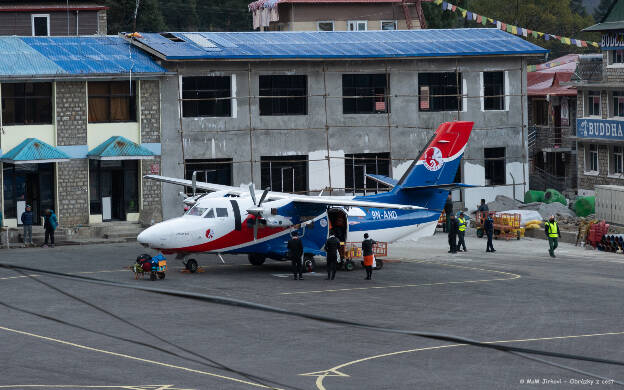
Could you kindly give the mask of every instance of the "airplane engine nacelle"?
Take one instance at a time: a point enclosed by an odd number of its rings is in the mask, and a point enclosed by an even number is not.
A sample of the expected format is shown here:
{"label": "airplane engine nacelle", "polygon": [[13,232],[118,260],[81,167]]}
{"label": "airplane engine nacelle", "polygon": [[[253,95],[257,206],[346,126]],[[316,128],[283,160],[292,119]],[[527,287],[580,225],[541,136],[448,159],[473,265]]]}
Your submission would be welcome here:
{"label": "airplane engine nacelle", "polygon": [[272,217],[262,219],[262,222],[265,226],[273,228],[288,227],[292,226],[292,223],[290,219],[282,216],[270,216]]}

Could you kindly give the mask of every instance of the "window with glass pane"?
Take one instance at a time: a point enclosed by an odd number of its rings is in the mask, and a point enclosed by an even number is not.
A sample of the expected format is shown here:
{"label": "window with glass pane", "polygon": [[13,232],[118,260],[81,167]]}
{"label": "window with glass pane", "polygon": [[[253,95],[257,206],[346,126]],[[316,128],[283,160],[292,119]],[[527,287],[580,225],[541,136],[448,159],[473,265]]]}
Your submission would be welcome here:
{"label": "window with glass pane", "polygon": [[183,113],[183,117],[230,117],[232,109],[231,90],[231,76],[207,76],[203,77],[182,77]]}
{"label": "window with glass pane", "polygon": [[343,114],[376,114],[389,112],[389,81],[385,74],[342,74],[343,105]]}
{"label": "window with glass pane", "polygon": [[612,63],[624,63],[624,50],[614,50],[612,56]]}
{"label": "window with glass pane", "polygon": [[332,21],[321,21],[317,23],[317,30],[320,31],[334,31],[334,22]]}
{"label": "window with glass pane", "polygon": [[623,147],[619,146],[615,146],[612,148],[611,169],[611,173],[616,174],[622,174],[623,172],[623,159],[624,155],[623,151]]}
{"label": "window with glass pane", "polygon": [[272,191],[296,193],[307,193],[308,189],[308,157],[304,155],[296,155],[292,156],[261,156],[261,186],[263,189],[269,187]]}
{"label": "window with glass pane", "polygon": [[[189,159],[185,160],[185,180],[192,180],[192,175],[195,170],[197,172],[196,179],[198,182],[202,182],[232,186],[232,159],[226,158],[224,159]],[[185,192],[189,194],[193,192],[191,187],[187,187]],[[205,190],[197,189],[198,193],[206,192]]]}
{"label": "window with glass pane", "polygon": [[462,111],[462,73],[446,72],[444,73],[419,73],[418,76],[420,100],[419,111]]}
{"label": "window with glass pane", "polygon": [[505,105],[504,72],[500,71],[501,72],[483,72],[484,94],[484,110],[505,110]]}
{"label": "window with glass pane", "polygon": [[484,157],[485,173],[486,185],[502,185],[506,184],[505,154],[505,147],[498,147],[496,148],[484,148]]}
{"label": "window with glass pane", "polygon": [[601,115],[600,105],[601,105],[600,91],[588,91],[587,108],[587,115],[593,116],[597,116]]}
{"label": "window with glass pane", "polygon": [[136,87],[134,82],[122,81],[116,81],[112,82],[88,82],[88,117],[89,123],[136,122]]}
{"label": "window with glass pane", "polygon": [[2,124],[6,126],[17,125],[52,124],[52,83],[2,83],[1,87],[2,103]]}
{"label": "window with glass pane", "polygon": [[260,115],[268,116],[275,115],[307,115],[307,75],[259,75],[260,109]]}
{"label": "window with glass pane", "polygon": [[367,29],[367,21],[348,21],[348,30],[351,31],[366,31]]}
{"label": "window with glass pane", "polygon": [[396,30],[397,28],[397,22],[395,21],[381,21],[381,29],[384,30]]}
{"label": "window with glass pane", "polygon": [[592,171],[597,172],[598,170],[598,148],[596,144],[590,144],[588,148],[587,158],[586,163],[586,170],[588,171]]}
{"label": "window with glass pane", "polygon": [[390,174],[390,153],[362,153],[358,154],[345,154],[345,192],[353,194],[368,194],[388,191],[388,187],[373,180],[365,177],[368,174],[376,174],[388,177]]}
{"label": "window with glass pane", "polygon": [[624,92],[616,91],[615,90],[612,94],[612,115],[615,117],[624,117]]}

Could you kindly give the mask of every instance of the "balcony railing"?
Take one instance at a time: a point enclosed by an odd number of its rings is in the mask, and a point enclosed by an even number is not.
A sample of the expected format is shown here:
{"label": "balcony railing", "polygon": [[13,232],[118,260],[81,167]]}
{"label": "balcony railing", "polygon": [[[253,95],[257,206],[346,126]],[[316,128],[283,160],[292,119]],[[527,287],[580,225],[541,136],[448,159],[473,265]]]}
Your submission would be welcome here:
{"label": "balcony railing", "polygon": [[529,126],[528,139],[529,148],[533,151],[541,151],[545,149],[574,148],[575,142],[573,138],[575,130],[572,126],[562,126],[558,127],[552,126],[541,126],[534,125]]}
{"label": "balcony railing", "polygon": [[540,168],[533,166],[530,175],[530,189],[543,191],[550,187],[560,192],[570,189],[574,189],[577,185],[576,180],[576,176],[562,177],[551,174]]}

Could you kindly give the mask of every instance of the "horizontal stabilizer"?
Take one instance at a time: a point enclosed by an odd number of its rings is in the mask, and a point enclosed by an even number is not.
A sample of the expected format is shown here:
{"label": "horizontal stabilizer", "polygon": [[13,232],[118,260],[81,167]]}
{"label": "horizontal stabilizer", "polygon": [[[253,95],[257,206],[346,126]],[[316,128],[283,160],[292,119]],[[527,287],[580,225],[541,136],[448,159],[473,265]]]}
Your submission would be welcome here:
{"label": "horizontal stabilizer", "polygon": [[436,189],[451,190],[459,188],[466,188],[475,187],[474,185],[470,185],[462,183],[448,183],[450,184],[445,184],[427,185],[421,186],[403,187],[400,189],[405,190],[415,190]]}
{"label": "horizontal stabilizer", "polygon": [[383,175],[371,174],[366,174],[365,176],[370,179],[381,184],[389,187],[390,188],[394,188],[398,182],[399,181]]}

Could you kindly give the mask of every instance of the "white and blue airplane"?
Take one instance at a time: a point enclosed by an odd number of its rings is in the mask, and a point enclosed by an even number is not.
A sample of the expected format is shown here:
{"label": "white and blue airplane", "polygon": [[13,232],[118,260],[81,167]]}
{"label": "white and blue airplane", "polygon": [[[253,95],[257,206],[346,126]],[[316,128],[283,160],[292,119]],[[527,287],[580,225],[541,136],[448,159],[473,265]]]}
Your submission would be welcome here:
{"label": "white and blue airplane", "polygon": [[185,200],[186,205],[193,206],[182,216],[153,225],[139,234],[137,240],[144,246],[167,254],[176,254],[191,272],[196,272],[198,263],[191,255],[199,253],[232,254],[247,254],[252,265],[262,265],[266,259],[287,260],[286,246],[292,231],[297,229],[304,247],[306,268],[313,268],[315,255],[325,256],[323,248],[331,227],[341,240],[354,242],[362,241],[365,232],[377,241],[392,242],[407,236],[427,237],[433,234],[449,191],[453,188],[467,185],[453,182],[471,133],[474,122],[456,122],[441,123],[430,141],[400,180],[375,175],[371,177],[391,187],[389,192],[366,196],[307,196],[265,190],[258,201],[254,186],[250,184],[249,188],[228,186],[147,174],[146,178],[168,183],[197,188],[212,192],[191,197]]}

